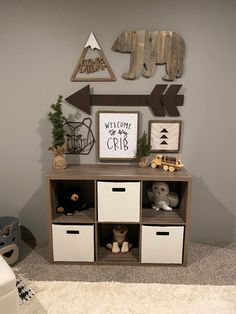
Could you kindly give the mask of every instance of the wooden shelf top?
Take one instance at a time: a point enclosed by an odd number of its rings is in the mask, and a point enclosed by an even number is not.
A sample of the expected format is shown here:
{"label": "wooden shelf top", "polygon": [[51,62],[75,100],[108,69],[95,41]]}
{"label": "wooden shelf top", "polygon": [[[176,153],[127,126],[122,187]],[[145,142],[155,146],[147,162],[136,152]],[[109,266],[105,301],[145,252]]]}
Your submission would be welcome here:
{"label": "wooden shelf top", "polygon": [[69,165],[68,168],[61,170],[52,170],[46,177],[50,180],[110,180],[149,180],[178,181],[191,181],[192,177],[190,173],[185,169],[178,170],[172,173],[165,171],[160,168],[156,169],[152,169],[151,167],[145,168],[141,168],[134,165],[127,165],[93,164],[82,164],[78,165]]}

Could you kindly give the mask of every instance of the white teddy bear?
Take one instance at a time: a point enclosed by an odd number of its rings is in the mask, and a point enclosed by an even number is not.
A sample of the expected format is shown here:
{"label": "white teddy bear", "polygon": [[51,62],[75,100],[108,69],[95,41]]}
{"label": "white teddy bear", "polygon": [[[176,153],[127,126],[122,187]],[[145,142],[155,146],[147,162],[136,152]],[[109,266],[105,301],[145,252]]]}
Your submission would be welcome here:
{"label": "white teddy bear", "polygon": [[158,182],[153,182],[152,186],[152,190],[148,190],[147,193],[148,197],[152,204],[152,208],[156,210],[157,212],[160,208],[161,209],[168,211],[172,210],[172,207],[176,207],[177,206],[179,202],[179,198],[177,194],[177,193],[169,191],[169,187],[167,183],[165,182],[160,182],[156,181]]}

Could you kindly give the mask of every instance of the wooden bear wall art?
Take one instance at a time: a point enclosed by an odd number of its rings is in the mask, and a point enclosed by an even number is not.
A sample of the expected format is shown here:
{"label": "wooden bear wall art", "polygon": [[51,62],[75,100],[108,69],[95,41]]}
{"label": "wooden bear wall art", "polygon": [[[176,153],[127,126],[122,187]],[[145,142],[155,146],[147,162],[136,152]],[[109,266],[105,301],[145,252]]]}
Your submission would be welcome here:
{"label": "wooden bear wall art", "polygon": [[151,32],[140,30],[141,31],[122,32],[113,45],[111,50],[126,53],[131,53],[129,72],[122,74],[123,79],[134,80],[141,75],[144,77],[148,78],[153,75],[158,64],[165,64],[166,74],[161,78],[164,80],[171,81],[182,76],[183,72],[183,62],[185,51],[185,45],[181,36],[174,32],[170,31],[157,31]]}

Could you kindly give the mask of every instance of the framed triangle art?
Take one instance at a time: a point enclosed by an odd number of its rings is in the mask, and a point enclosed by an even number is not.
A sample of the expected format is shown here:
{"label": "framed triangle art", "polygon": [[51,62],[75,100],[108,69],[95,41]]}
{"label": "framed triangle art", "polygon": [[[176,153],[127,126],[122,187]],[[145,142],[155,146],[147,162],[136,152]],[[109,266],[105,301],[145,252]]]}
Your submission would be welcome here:
{"label": "framed triangle art", "polygon": [[93,33],[91,32],[89,37],[84,47],[80,58],[72,74],[71,79],[72,82],[91,81],[101,81],[99,82],[108,81],[116,81],[116,77],[113,72],[100,46]]}
{"label": "framed triangle art", "polygon": [[151,146],[151,152],[155,152],[162,153],[160,152],[169,153],[178,153],[180,150],[181,133],[182,125],[182,121],[180,120],[149,120],[149,142]]}

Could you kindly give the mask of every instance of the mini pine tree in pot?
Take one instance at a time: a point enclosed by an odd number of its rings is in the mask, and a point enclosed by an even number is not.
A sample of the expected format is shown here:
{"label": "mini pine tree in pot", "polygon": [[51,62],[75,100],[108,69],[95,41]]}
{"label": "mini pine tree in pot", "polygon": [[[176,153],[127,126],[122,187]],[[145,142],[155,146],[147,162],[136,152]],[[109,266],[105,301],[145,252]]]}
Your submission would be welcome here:
{"label": "mini pine tree in pot", "polygon": [[52,124],[52,145],[53,146],[49,147],[49,150],[53,151],[55,155],[53,161],[53,168],[56,169],[62,169],[66,168],[67,164],[64,155],[66,149],[66,145],[64,135],[65,137],[64,122],[64,117],[62,111],[62,102],[63,96],[59,95],[56,104],[52,104],[51,107],[52,111],[50,111],[48,115],[49,119]]}
{"label": "mini pine tree in pot", "polygon": [[149,155],[151,150],[151,146],[148,142],[147,134],[144,130],[144,132],[141,138],[138,139],[137,146],[137,150],[135,156],[136,157],[138,162],[138,166],[144,168],[148,166],[147,159],[147,158]]}

